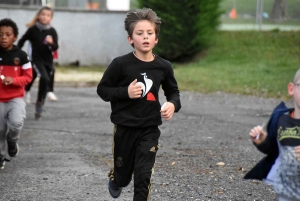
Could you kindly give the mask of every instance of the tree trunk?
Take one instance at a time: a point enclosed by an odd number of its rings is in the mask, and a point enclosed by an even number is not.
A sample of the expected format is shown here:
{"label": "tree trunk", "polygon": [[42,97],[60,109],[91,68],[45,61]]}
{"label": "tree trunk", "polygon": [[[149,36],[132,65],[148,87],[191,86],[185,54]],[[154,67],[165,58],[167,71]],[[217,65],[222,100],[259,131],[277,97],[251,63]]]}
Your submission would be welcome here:
{"label": "tree trunk", "polygon": [[273,21],[277,22],[281,22],[287,20],[288,17],[287,12],[287,0],[274,0],[273,8],[272,9],[271,16],[270,16]]}

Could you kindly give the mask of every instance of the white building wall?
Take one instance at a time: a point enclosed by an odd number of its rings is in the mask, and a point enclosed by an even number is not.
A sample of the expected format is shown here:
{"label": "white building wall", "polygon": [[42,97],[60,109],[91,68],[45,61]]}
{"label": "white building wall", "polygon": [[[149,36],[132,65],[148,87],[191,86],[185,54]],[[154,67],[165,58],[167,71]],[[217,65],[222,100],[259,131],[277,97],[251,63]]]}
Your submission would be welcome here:
{"label": "white building wall", "polygon": [[[132,51],[132,48],[127,41],[127,34],[124,28],[124,20],[126,16],[126,12],[121,11],[117,12],[105,11],[93,11],[75,10],[71,11],[69,10],[55,9],[54,13],[54,17],[52,21],[53,26],[57,30],[59,38],[59,55],[58,64],[68,64],[72,62],[79,61],[81,65],[90,65],[94,64],[99,65],[108,65],[112,60],[114,58]],[[0,9],[0,14],[1,18],[10,18],[17,23],[19,30],[19,38],[25,33],[26,29],[25,25],[33,18],[37,11],[36,9],[16,7],[2,7]],[[27,50],[25,46],[23,50]]]}
{"label": "white building wall", "polygon": [[130,8],[130,0],[107,0],[107,6],[108,10],[119,10],[126,11],[127,9],[127,12]]}

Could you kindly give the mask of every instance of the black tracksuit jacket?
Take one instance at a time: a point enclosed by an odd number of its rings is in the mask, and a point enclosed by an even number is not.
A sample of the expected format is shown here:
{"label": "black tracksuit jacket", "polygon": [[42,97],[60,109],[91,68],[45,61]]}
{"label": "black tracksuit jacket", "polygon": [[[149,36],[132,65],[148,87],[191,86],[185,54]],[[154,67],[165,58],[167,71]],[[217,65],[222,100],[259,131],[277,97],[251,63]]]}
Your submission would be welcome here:
{"label": "black tracksuit jacket", "polygon": [[[144,62],[135,57],[132,52],[122,56],[115,58],[108,67],[103,76],[98,86],[97,91],[98,95],[105,101],[110,101],[112,111],[111,116],[111,120],[114,124],[131,127],[140,127],[157,126],[162,124],[160,111],[161,109],[161,105],[159,101],[159,90],[161,85],[168,102],[174,103],[176,113],[181,108],[180,97],[178,87],[171,64],[171,63],[163,59],[156,55],[154,60],[150,62]],[[143,87],[143,93],[141,98],[135,99],[129,98],[128,91],[128,85],[136,79]]]}
{"label": "black tracksuit jacket", "polygon": [[[22,36],[17,45],[21,48],[22,48],[26,40],[30,40],[32,47],[32,61],[35,62],[41,62],[45,64],[52,64],[53,62],[53,57],[52,52],[58,49],[58,36],[56,30],[52,27],[49,29],[45,30],[41,30],[35,25],[31,27],[30,27],[23,36]],[[53,39],[53,44],[45,44],[44,41],[47,36],[47,35],[51,35]]]}

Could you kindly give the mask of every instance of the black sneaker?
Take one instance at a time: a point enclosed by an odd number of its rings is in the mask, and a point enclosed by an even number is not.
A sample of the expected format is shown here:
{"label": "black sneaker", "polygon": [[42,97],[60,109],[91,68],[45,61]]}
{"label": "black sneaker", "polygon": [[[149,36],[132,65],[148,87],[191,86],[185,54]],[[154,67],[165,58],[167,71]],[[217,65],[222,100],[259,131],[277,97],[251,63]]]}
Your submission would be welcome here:
{"label": "black sneaker", "polygon": [[118,198],[120,195],[122,191],[122,187],[119,187],[113,180],[109,179],[109,182],[108,187],[110,195],[114,198]]}
{"label": "black sneaker", "polygon": [[37,121],[41,119],[41,113],[35,113],[35,118]]}
{"label": "black sneaker", "polygon": [[4,159],[0,159],[0,170],[3,170],[4,169],[5,161]]}
{"label": "black sneaker", "polygon": [[14,157],[18,154],[19,150],[19,146],[18,145],[16,142],[9,142],[8,140],[7,145],[8,143],[8,153],[10,157]]}

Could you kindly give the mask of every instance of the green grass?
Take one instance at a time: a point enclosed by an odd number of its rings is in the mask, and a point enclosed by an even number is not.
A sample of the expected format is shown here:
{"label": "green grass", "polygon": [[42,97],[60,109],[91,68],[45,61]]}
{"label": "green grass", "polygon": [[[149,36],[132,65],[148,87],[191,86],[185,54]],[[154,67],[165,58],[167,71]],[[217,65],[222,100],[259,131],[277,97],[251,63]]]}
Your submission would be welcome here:
{"label": "green grass", "polygon": [[206,52],[206,57],[202,55],[194,61],[186,64],[175,64],[175,74],[179,84],[180,90],[198,91],[204,93],[209,93],[218,91],[222,91],[228,93],[253,95],[267,97],[274,97],[287,98],[286,86],[292,79],[295,72],[300,66],[300,32],[266,32],[244,31],[242,32],[219,32],[214,45],[210,50]]}

